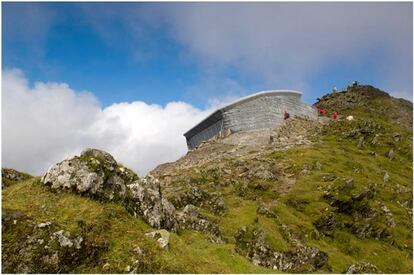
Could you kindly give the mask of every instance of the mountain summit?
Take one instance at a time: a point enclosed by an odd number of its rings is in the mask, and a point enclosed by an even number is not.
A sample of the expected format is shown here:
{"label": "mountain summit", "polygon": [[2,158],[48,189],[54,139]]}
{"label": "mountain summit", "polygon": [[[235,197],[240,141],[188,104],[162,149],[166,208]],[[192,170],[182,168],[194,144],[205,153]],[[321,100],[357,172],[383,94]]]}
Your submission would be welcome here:
{"label": "mountain summit", "polygon": [[87,149],[77,156],[54,165],[42,178],[8,176],[8,170],[2,170],[2,179],[8,181],[2,192],[2,271],[8,273],[268,273],[278,272],[299,273],[412,273],[412,234],[413,230],[412,217],[412,102],[394,98],[374,87],[356,85],[343,91],[330,93],[319,99],[314,105],[321,113],[316,121],[293,115],[277,127],[237,133],[224,133],[202,143],[175,162],[160,165],[143,178],[139,178],[134,172],[120,164],[107,153],[96,149]]}

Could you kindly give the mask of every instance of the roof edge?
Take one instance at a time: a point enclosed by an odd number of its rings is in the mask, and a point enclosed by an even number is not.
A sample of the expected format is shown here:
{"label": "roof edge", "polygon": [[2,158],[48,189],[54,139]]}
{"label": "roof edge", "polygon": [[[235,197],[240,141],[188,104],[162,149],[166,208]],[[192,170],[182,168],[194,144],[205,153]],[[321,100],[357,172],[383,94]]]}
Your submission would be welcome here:
{"label": "roof edge", "polygon": [[236,105],[255,98],[270,95],[287,95],[291,94],[300,96],[301,97],[303,93],[299,91],[291,90],[266,90],[242,97],[218,109],[221,110],[226,110]]}
{"label": "roof edge", "polygon": [[217,109],[212,112],[202,120],[182,135],[186,136],[189,133],[199,125],[205,121],[211,116],[217,112],[219,111],[223,112],[223,111],[242,103],[253,99],[259,97],[270,95],[290,95],[288,94],[295,95],[301,97],[303,93],[299,91],[293,90],[263,90],[265,91],[260,91],[253,94],[242,97],[228,104]]}

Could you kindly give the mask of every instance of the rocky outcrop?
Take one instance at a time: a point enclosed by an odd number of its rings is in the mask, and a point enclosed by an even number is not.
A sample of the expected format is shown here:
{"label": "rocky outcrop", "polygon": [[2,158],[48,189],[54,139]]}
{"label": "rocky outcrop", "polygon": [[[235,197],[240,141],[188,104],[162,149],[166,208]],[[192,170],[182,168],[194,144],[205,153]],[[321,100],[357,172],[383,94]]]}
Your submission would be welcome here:
{"label": "rocky outcrop", "polygon": [[382,273],[376,266],[368,262],[362,262],[360,263],[354,264],[350,266],[349,267],[346,271],[345,273],[348,274],[378,274]]}
{"label": "rocky outcrop", "polygon": [[274,218],[276,217],[275,213],[268,208],[265,204],[262,203],[261,202],[257,208],[256,212],[259,214],[266,216],[270,218]]}
{"label": "rocky outcrop", "polygon": [[277,251],[265,242],[265,235],[263,231],[257,228],[249,228],[245,226],[238,230],[235,236],[236,242],[236,252],[244,256],[254,263],[254,264],[286,272],[312,272],[317,270],[324,266],[328,259],[328,255],[314,247],[306,246],[302,244],[298,243],[294,246],[292,250],[286,251]]}
{"label": "rocky outcrop", "polygon": [[158,230],[146,233],[145,236],[155,239],[156,239],[159,245],[162,249],[168,250],[169,248],[169,240],[170,234],[167,230],[163,229],[159,230]]}
{"label": "rocky outcrop", "polygon": [[95,260],[99,257],[100,253],[106,251],[108,247],[105,241],[95,236],[91,236],[87,231],[82,231],[71,233],[62,229],[50,222],[36,223],[23,213],[18,211],[2,209],[2,235],[8,238],[2,240],[2,273],[68,273],[78,266],[84,264],[88,264],[93,265]]}
{"label": "rocky outcrop", "polygon": [[41,182],[57,192],[67,191],[90,197],[102,201],[115,201],[125,206],[132,214],[140,216],[151,226],[155,228],[162,228],[176,230],[178,229],[178,225],[174,206],[166,199],[162,197],[160,184],[154,177],[148,177],[140,180],[137,175],[129,169],[119,165],[109,153],[95,149],[87,149],[82,152],[80,156],[71,157],[51,167],[41,180]]}
{"label": "rocky outcrop", "polygon": [[127,204],[128,210],[132,211],[135,215],[139,215],[151,226],[155,228],[161,228],[170,229],[174,231],[178,231],[178,224],[176,216],[176,211],[174,205],[170,203],[167,199],[162,197],[160,184],[158,180],[150,176],[134,182],[128,186],[129,196]]}
{"label": "rocky outcrop", "polygon": [[171,200],[174,205],[178,208],[182,208],[189,204],[195,205],[202,208],[206,208],[216,214],[223,215],[227,209],[226,205],[220,193],[210,193],[199,188],[195,186],[191,186],[188,191],[185,192],[173,197]]}
{"label": "rocky outcrop", "polygon": [[309,146],[313,144],[311,138],[319,135],[322,125],[319,121],[312,120],[300,117],[294,117],[286,120],[284,124],[279,127],[275,129],[270,137],[269,145],[281,149],[288,149],[294,147],[298,147]]}
{"label": "rocky outcrop", "polygon": [[[355,194],[351,194],[352,187],[347,188],[347,181],[341,186],[325,191],[324,197],[329,203],[333,207],[332,212],[328,212],[321,216],[314,224],[317,229],[326,236],[332,236],[333,230],[338,228],[349,231],[361,239],[370,238],[378,240],[384,240],[392,244],[394,241],[388,227],[394,227],[395,225],[391,212],[383,203],[375,200],[375,195],[377,191],[376,185],[372,184]],[[387,225],[386,227],[383,221],[384,218]],[[347,218],[341,217],[344,213]],[[378,205],[377,209],[372,205]]]}
{"label": "rocky outcrop", "polygon": [[215,243],[222,243],[221,234],[218,225],[210,221],[205,217],[200,214],[198,208],[192,205],[187,205],[183,210],[178,216],[179,221],[181,229],[190,229],[205,233],[209,235],[211,241]]}
{"label": "rocky outcrop", "polygon": [[58,192],[65,191],[70,191],[104,201],[124,201],[127,195],[126,190],[126,186],[139,177],[129,169],[117,164],[117,163],[111,155],[103,151],[95,149],[85,149],[80,156],[71,157],[49,168],[46,174],[42,177],[41,182],[48,186],[53,190]]}
{"label": "rocky outcrop", "polygon": [[2,188],[8,187],[9,186],[16,182],[22,181],[27,179],[32,178],[32,176],[28,174],[20,172],[14,169],[6,168],[2,168],[1,172],[2,174]]}

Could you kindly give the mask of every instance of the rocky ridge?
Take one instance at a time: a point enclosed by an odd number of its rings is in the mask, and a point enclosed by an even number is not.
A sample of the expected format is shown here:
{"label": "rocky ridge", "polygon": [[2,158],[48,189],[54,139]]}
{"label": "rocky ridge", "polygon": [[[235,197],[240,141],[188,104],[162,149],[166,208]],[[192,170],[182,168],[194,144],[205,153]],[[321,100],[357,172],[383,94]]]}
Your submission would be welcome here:
{"label": "rocky ridge", "polygon": [[[35,179],[7,187],[4,194],[3,229],[4,243],[3,272],[87,272],[146,273],[159,272],[186,273],[271,272],[277,270],[282,272],[319,273],[412,273],[412,129],[406,129],[407,116],[401,112],[373,115],[379,102],[385,106],[396,104],[409,113],[412,108],[404,109],[405,103],[367,86],[359,86],[340,93],[335,93],[322,98],[316,105],[340,112],[338,121],[322,116],[317,122],[299,118],[290,118],[282,127],[244,134],[234,133],[208,141],[176,162],[161,165],[142,178],[120,164],[108,153],[94,149],[88,149],[51,167],[39,182]],[[65,209],[51,209],[44,201],[29,208],[19,203],[24,199],[18,195],[25,188],[31,188],[55,205],[60,205],[68,201],[77,201],[79,205],[71,204],[82,216],[71,212],[54,219],[45,219],[44,213],[62,213]],[[86,214],[83,204],[97,211]],[[128,211],[128,216],[122,214],[122,209]],[[354,120],[344,119],[351,114]]]}

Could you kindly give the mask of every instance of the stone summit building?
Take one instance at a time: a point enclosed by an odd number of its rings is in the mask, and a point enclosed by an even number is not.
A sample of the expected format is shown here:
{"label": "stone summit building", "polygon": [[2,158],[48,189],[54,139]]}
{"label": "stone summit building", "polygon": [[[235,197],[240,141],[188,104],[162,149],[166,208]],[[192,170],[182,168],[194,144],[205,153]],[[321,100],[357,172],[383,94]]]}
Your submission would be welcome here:
{"label": "stone summit building", "polygon": [[291,117],[297,116],[304,117],[311,119],[317,119],[317,109],[304,103],[300,99],[302,93],[297,91],[285,90],[270,90],[256,93],[242,98],[215,111],[184,134],[187,142],[188,149],[194,149],[204,141],[208,140],[228,130],[232,132],[246,131],[274,127],[283,123],[284,119],[284,111],[288,112]]}

